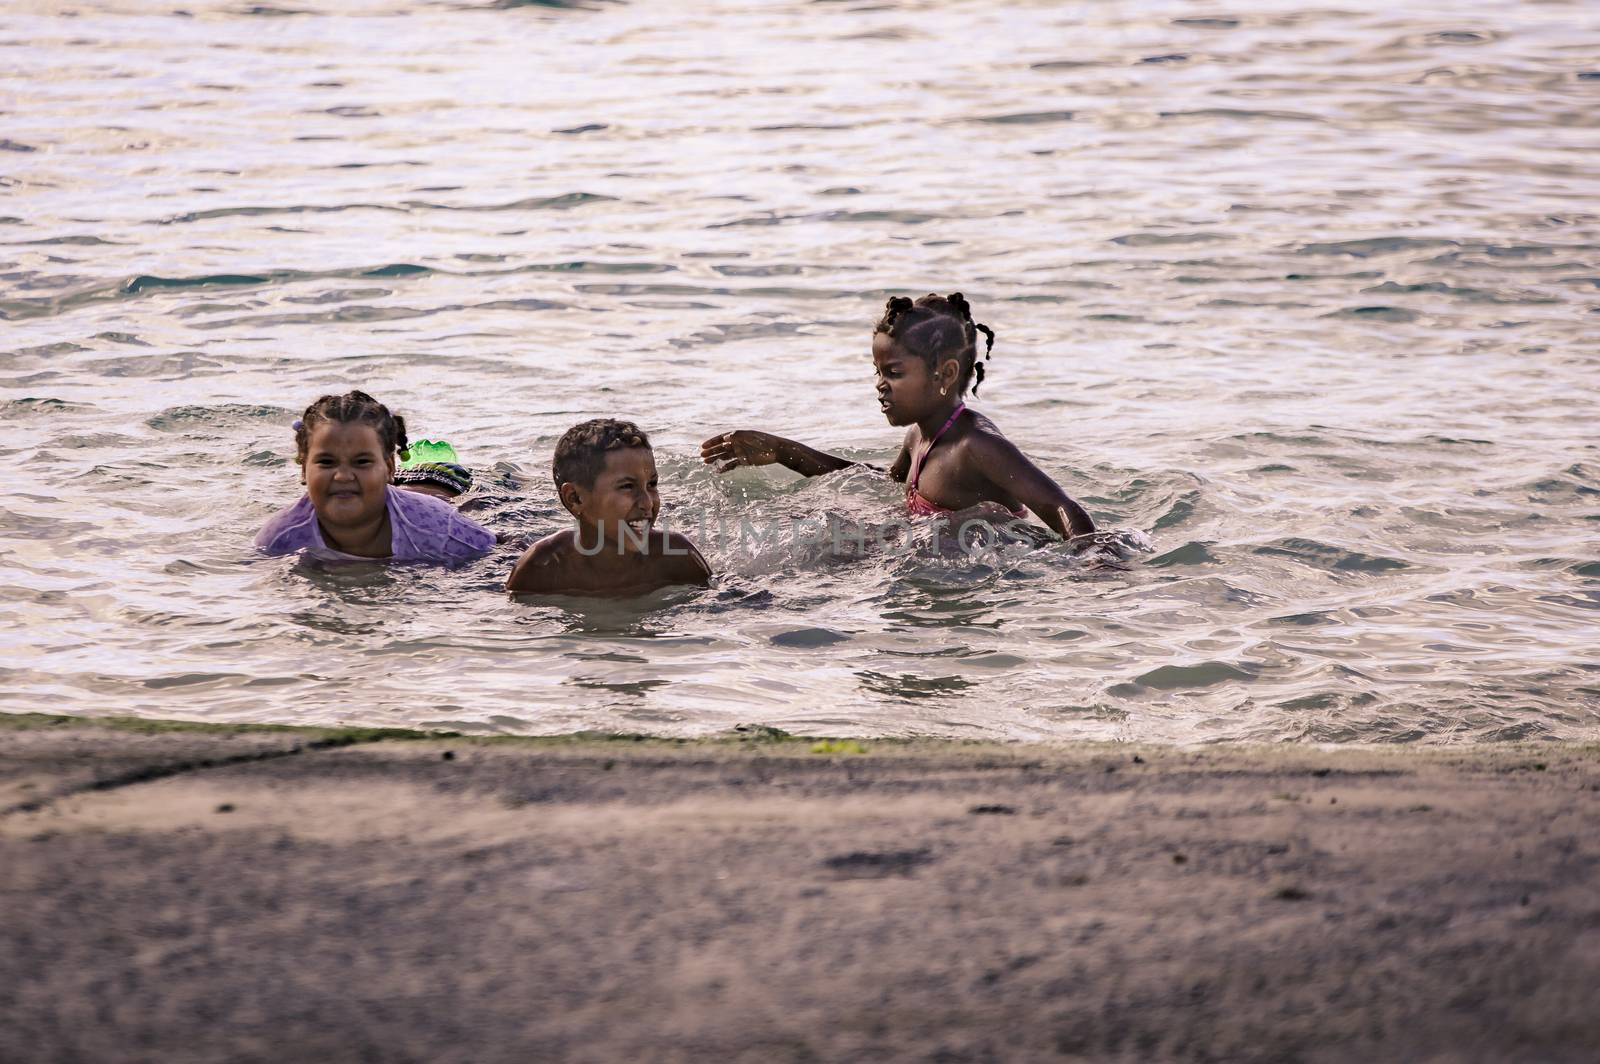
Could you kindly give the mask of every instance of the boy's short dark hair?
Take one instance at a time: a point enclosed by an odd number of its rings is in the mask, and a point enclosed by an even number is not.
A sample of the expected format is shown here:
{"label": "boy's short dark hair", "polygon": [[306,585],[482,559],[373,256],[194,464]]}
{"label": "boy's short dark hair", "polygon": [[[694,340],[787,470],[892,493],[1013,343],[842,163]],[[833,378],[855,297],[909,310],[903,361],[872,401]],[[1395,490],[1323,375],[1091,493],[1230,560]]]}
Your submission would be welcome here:
{"label": "boy's short dark hair", "polygon": [[556,445],[552,465],[552,472],[558,493],[564,483],[575,483],[586,489],[591,488],[604,468],[607,451],[639,447],[652,449],[647,435],[631,422],[609,418],[600,418],[583,422],[567,430]]}

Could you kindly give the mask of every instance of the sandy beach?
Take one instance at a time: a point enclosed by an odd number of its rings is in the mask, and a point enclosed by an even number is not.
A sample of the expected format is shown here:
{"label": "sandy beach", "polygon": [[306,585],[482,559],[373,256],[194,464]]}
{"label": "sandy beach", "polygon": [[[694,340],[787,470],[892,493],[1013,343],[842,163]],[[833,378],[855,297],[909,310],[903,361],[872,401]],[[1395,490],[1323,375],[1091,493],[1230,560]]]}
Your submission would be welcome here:
{"label": "sandy beach", "polygon": [[5,1059],[37,1061],[1018,1060],[1592,1060],[1600,1039],[1599,752],[1556,745],[1457,749],[1158,748],[818,742],[758,732],[721,741],[424,739],[401,733],[219,728],[13,715],[0,718],[0,977]]}

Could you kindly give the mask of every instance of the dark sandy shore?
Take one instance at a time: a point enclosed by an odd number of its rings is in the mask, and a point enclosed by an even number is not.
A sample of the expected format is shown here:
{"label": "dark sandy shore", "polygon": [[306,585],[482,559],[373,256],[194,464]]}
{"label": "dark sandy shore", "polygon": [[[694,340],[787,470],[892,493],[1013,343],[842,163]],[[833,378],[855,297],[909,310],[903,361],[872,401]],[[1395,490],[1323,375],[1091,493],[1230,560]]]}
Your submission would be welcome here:
{"label": "dark sandy shore", "polygon": [[417,739],[360,733],[99,726],[0,714],[0,1059],[8,1061],[852,1061],[856,1060],[1595,1061],[1600,1049],[1600,750],[1562,746],[1419,750],[1202,749],[867,744],[865,753],[760,735],[721,742]]}

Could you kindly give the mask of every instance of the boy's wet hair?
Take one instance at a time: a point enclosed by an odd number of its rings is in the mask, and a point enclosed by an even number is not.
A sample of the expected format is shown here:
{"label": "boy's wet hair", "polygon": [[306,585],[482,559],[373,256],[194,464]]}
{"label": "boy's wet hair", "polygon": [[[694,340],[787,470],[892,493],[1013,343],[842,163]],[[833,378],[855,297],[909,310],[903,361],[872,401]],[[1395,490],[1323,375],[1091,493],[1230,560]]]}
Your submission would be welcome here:
{"label": "boy's wet hair", "polygon": [[961,367],[959,392],[965,394],[970,382],[975,396],[984,378],[984,365],[977,357],[976,334],[981,331],[986,337],[984,361],[990,357],[996,333],[987,326],[974,321],[970,306],[962,293],[956,292],[944,297],[931,293],[914,301],[905,297],[891,297],[873,333],[884,333],[907,351],[919,357],[932,369],[944,360],[955,358]]}
{"label": "boy's wet hair", "polygon": [[632,422],[608,418],[600,418],[583,422],[567,430],[556,445],[552,465],[552,472],[558,493],[564,483],[574,483],[586,489],[591,488],[604,468],[608,451],[632,448],[651,448],[648,436]]}
{"label": "boy's wet hair", "polygon": [[371,425],[377,434],[386,457],[398,453],[402,459],[406,458],[408,443],[404,419],[363,391],[353,390],[342,395],[324,395],[309,405],[295,425],[297,457],[296,462],[303,465],[307,458],[311,434],[318,423],[328,422],[345,424],[362,423]]}

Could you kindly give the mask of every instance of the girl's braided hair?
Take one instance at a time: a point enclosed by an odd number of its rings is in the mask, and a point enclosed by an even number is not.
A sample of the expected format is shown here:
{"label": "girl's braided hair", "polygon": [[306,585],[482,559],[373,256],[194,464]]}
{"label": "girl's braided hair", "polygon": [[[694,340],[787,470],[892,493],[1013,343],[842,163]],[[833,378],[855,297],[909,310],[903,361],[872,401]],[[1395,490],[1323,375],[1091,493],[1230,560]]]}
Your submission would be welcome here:
{"label": "girl's braided hair", "polygon": [[985,337],[984,361],[989,360],[995,337],[994,331],[985,325],[974,321],[970,306],[961,292],[944,296],[931,293],[914,301],[905,297],[890,297],[874,332],[886,334],[903,348],[919,357],[932,369],[945,359],[956,358],[961,368],[959,392],[964,394],[970,382],[975,396],[985,376],[985,366],[977,357],[976,334],[981,331]]}
{"label": "girl's braided hair", "polygon": [[334,422],[343,424],[362,423],[371,425],[377,433],[385,456],[398,452],[402,460],[410,456],[404,418],[394,414],[384,405],[363,391],[353,390],[343,395],[324,395],[309,405],[295,424],[297,463],[303,465],[307,458],[311,435],[317,423]]}

